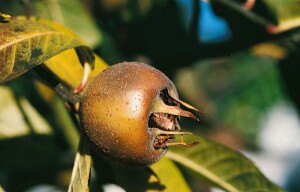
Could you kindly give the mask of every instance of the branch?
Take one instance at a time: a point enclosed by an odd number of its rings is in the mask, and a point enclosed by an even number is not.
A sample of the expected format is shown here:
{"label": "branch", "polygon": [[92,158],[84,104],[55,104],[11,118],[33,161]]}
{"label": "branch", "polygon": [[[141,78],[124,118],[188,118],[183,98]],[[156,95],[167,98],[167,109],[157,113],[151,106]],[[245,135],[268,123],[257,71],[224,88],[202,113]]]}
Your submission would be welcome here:
{"label": "branch", "polygon": [[219,4],[228,8],[235,12],[236,12],[250,20],[259,25],[264,26],[267,32],[273,34],[277,32],[277,28],[276,25],[268,21],[268,20],[261,16],[247,9],[242,5],[235,2],[231,0],[210,0],[211,3],[214,3]]}

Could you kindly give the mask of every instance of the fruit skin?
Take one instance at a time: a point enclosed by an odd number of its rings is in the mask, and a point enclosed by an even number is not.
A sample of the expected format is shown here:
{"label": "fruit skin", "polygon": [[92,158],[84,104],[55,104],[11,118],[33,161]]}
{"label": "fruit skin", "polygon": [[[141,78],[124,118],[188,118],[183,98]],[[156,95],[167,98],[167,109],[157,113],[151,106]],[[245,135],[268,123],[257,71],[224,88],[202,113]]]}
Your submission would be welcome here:
{"label": "fruit skin", "polygon": [[159,99],[161,90],[167,89],[172,96],[178,98],[177,90],[171,80],[158,70],[148,65],[134,62],[126,62],[114,65],[108,68],[98,75],[89,85],[81,101],[79,112],[82,127],[90,142],[93,149],[106,158],[123,165],[134,167],[146,167],[158,161],[167,151],[167,147],[156,149],[152,146],[155,136],[148,128],[149,117],[152,112],[154,103]]}

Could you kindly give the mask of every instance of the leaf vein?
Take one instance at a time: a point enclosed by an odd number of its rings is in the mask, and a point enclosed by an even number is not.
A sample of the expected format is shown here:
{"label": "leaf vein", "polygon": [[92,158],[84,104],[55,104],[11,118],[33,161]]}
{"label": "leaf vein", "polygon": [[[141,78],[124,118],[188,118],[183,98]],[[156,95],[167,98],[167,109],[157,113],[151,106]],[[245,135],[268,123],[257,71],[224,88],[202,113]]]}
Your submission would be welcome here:
{"label": "leaf vein", "polygon": [[217,175],[213,173],[204,167],[184,157],[170,151],[165,155],[169,158],[188,167],[193,170],[194,170],[208,178],[220,186],[224,189],[228,191],[235,192],[239,192],[239,190],[230,184],[226,182],[223,181],[225,180],[221,178]]}

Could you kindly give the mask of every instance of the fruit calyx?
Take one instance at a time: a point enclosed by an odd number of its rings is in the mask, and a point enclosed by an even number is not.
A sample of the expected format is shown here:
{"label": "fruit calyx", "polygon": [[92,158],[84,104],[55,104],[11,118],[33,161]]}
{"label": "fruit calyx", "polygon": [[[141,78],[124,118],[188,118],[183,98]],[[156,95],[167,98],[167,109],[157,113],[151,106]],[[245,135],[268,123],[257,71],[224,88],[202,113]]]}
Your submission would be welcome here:
{"label": "fruit calyx", "polygon": [[[180,116],[192,118],[199,122],[199,119],[189,111],[184,110],[180,108],[180,104],[189,109],[199,112],[196,108],[190,105],[185,102],[178,99],[177,95],[172,96],[167,88],[161,91],[158,97],[154,103],[151,115],[149,117],[148,127],[153,138],[153,147],[156,149],[166,148],[169,146],[181,146],[190,147],[195,145],[200,142],[196,142],[188,143],[184,142],[182,136],[188,134],[193,134],[188,132],[182,132],[179,123]],[[181,142],[173,142],[175,138],[175,135],[181,135]]]}

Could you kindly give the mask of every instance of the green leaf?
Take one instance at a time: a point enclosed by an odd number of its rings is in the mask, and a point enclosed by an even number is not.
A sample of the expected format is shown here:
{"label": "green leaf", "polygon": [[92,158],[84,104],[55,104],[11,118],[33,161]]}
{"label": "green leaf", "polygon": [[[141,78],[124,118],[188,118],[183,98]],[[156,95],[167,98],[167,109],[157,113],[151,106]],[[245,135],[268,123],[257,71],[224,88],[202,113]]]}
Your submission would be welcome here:
{"label": "green leaf", "polygon": [[284,190],[274,184],[266,178],[250,160],[240,153],[220,144],[202,137],[192,136],[192,139],[200,142],[198,145],[190,148],[178,148],[174,147],[165,155],[169,158],[191,169],[215,184],[219,187],[227,191],[234,192],[251,192],[255,191],[266,192],[279,192]]}
{"label": "green leaf", "polygon": [[58,97],[54,97],[51,101],[48,101],[49,106],[50,106],[54,113],[54,116],[57,122],[59,127],[61,128],[61,132],[63,135],[65,139],[65,140],[74,151],[75,152],[79,142],[80,138],[80,136],[78,130],[65,106],[63,102]]}
{"label": "green leaf", "polygon": [[163,158],[158,162],[151,166],[151,168],[154,172],[162,184],[166,187],[165,191],[166,191],[175,192],[173,191],[187,192],[191,191],[183,176],[178,168],[175,164],[174,162],[167,158]]}
{"label": "green leaf", "polygon": [[93,47],[97,46],[101,43],[102,39],[102,35],[95,21],[85,7],[82,1],[78,0],[32,0],[28,1],[22,1],[25,5],[17,1],[0,1],[1,12],[8,13],[15,16],[18,15],[27,15],[30,8],[31,10],[29,14],[33,14],[32,10],[34,10],[34,15],[38,17],[46,18],[53,21],[61,24],[70,29],[82,38],[88,46]]}
{"label": "green leaf", "polygon": [[92,160],[90,154],[89,147],[86,139],[82,134],[80,141],[74,164],[73,169],[71,180],[69,187],[68,192],[79,191],[86,192],[84,191],[89,191],[89,181],[91,168]]}
{"label": "green leaf", "polygon": [[[46,61],[45,60],[45,64],[49,70],[50,70],[60,79],[71,87],[74,88],[79,85],[82,79],[82,76],[84,72],[83,67],[79,62],[78,58],[75,51],[72,49],[63,52],[57,55]],[[95,66],[94,70],[90,73],[89,80],[90,80],[96,76],[98,74],[108,67],[108,64],[98,56],[99,55],[94,54],[95,58]]]}
{"label": "green leaf", "polygon": [[24,73],[28,70],[63,51],[76,47],[80,46],[80,43],[73,38],[46,25],[36,22],[28,20],[13,20],[7,23],[0,23],[0,83],[10,80]]}
{"label": "green leaf", "polygon": [[[80,62],[80,58],[77,52],[73,49],[69,49],[60,53],[45,61],[44,63],[48,69],[54,73],[56,77],[57,77],[65,83],[71,87],[75,89],[81,82],[83,73],[84,73],[83,68],[83,63],[85,62]],[[81,38],[72,31],[65,27],[57,23],[44,18],[30,17],[29,19],[33,21],[41,23],[49,26],[63,33],[72,37],[78,41],[82,43],[84,42]],[[90,75],[90,79],[94,78],[98,74],[108,67],[108,64],[97,55],[98,54],[93,53],[93,55],[87,54],[88,58],[85,61],[91,64],[95,63],[94,64],[94,68]],[[20,16],[16,18],[19,20],[27,20],[26,16]],[[82,47],[83,52],[86,48],[88,53],[89,47]],[[92,60],[95,56],[95,60],[93,62]],[[81,60],[85,60],[83,57]]]}
{"label": "green leaf", "polygon": [[16,98],[16,97],[13,93],[9,88],[4,86],[0,86],[0,109],[1,107],[0,114],[0,139],[9,139],[17,137],[23,136],[34,133],[37,134],[42,134],[47,135],[52,134],[52,130],[50,126],[46,121],[28,101],[23,97]]}
{"label": "green leaf", "polygon": [[299,1],[297,0],[284,0],[286,1],[278,0],[264,0],[265,3],[273,10],[279,21],[285,21],[283,20],[293,19],[300,16],[300,8]]}
{"label": "green leaf", "polygon": [[277,17],[278,23],[279,21],[278,32],[282,32],[300,26],[300,8],[299,1],[297,0],[283,0],[285,1],[279,0],[263,0],[274,13]]}
{"label": "green leaf", "polygon": [[[24,96],[17,93],[16,89],[11,89],[6,86],[0,86],[0,149],[1,153],[0,164],[0,168],[6,168],[1,170],[5,177],[7,176],[8,180],[13,180],[19,185],[15,186],[5,186],[11,189],[13,188],[24,189],[24,185],[28,184],[29,180],[33,181],[39,177],[35,177],[36,173],[40,177],[42,171],[47,173],[47,178],[49,178],[56,174],[64,166],[58,157],[62,154],[57,143],[57,139],[55,136],[55,131],[46,120],[39,112]],[[26,89],[32,91],[25,82],[23,85],[24,77],[18,84],[21,86],[27,85]],[[19,192],[24,190],[15,190]]]}
{"label": "green leaf", "polygon": [[156,177],[155,173],[150,168],[138,169],[124,167],[114,166],[114,176],[118,185],[119,185],[127,191],[145,191],[149,190],[154,191],[163,191],[166,187],[165,185],[161,183],[158,177]]}
{"label": "green leaf", "polygon": [[30,127],[27,123],[23,117],[23,114],[13,93],[9,88],[2,86],[0,86],[0,120],[1,118],[0,125],[0,140],[2,139],[6,139],[25,135],[30,133]]}
{"label": "green leaf", "polygon": [[95,22],[87,11],[82,3],[78,0],[57,0],[53,1],[45,0],[36,0],[32,2],[38,17],[47,18],[51,20],[59,23],[69,28],[82,38],[89,47],[94,47],[100,44],[101,40],[101,31],[97,27]]}

